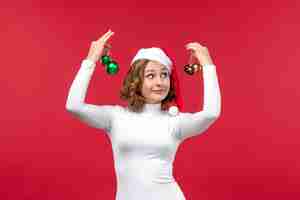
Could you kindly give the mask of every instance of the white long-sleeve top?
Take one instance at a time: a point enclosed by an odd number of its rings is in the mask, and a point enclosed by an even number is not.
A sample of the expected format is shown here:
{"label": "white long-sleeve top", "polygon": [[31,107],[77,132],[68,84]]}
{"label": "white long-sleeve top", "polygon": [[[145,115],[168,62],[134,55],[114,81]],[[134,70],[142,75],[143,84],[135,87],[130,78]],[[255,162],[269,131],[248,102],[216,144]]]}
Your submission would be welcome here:
{"label": "white long-sleeve top", "polygon": [[111,141],[113,152],[115,170],[117,177],[117,189],[116,200],[125,200],[179,199],[184,200],[185,198],[179,186],[173,176],[173,163],[176,153],[178,147],[183,140],[190,137],[198,135],[206,131],[216,120],[220,116],[221,104],[221,99],[220,92],[215,65],[203,65],[204,94],[204,103],[203,110],[193,113],[187,113],[180,112],[175,116],[171,115],[167,112],[161,110],[161,104],[145,104],[142,113],[131,112],[128,108],[118,105],[94,105],[85,103],[85,99],[90,80],[93,74],[96,65],[91,61],[86,59],[82,61],[81,66],[70,88],[66,104],[66,109],[81,121],[92,127],[99,129],[104,129]]}

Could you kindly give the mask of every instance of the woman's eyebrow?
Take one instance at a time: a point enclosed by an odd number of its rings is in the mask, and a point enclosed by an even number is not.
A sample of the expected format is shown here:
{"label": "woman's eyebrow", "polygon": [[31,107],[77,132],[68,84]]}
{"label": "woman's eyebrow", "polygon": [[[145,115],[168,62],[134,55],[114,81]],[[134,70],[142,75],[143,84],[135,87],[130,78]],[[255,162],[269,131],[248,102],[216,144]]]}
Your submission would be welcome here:
{"label": "woman's eyebrow", "polygon": [[[148,69],[148,70],[145,71],[147,72],[154,72],[156,71],[152,69]],[[165,67],[161,68],[162,71],[167,71],[169,70]]]}

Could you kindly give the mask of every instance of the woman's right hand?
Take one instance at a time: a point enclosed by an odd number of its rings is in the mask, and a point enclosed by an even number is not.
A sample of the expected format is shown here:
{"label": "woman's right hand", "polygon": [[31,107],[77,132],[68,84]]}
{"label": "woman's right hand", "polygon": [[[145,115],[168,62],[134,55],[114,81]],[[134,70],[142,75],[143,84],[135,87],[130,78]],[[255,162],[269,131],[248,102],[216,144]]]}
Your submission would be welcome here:
{"label": "woman's right hand", "polygon": [[96,41],[92,41],[87,58],[86,59],[93,61],[95,63],[99,60],[102,55],[104,48],[106,47],[110,48],[111,47],[107,44],[106,43],[109,38],[115,33],[110,30],[103,35],[97,40]]}

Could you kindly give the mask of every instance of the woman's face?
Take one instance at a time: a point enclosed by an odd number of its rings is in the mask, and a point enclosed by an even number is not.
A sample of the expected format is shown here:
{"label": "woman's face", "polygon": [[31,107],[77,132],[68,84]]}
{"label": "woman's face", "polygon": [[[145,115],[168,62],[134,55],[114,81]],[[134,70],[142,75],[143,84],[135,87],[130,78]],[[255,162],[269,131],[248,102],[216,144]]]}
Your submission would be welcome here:
{"label": "woman's face", "polygon": [[150,61],[146,66],[144,72],[144,80],[142,88],[142,94],[146,99],[146,103],[160,103],[167,95],[169,91],[170,87],[170,75],[168,70],[166,66],[156,61]]}

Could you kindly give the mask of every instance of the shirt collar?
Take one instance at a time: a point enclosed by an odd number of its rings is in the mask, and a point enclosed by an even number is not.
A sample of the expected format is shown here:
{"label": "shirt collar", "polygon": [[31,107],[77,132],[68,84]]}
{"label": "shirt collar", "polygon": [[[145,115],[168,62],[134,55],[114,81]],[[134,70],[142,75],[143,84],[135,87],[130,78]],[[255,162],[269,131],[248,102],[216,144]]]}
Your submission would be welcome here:
{"label": "shirt collar", "polygon": [[143,113],[160,113],[161,111],[161,103],[149,104],[151,103],[145,103],[143,109]]}

